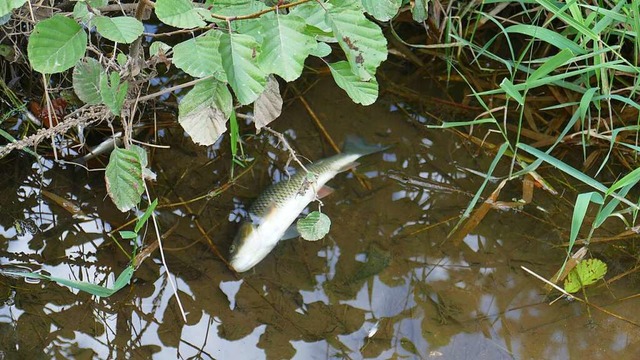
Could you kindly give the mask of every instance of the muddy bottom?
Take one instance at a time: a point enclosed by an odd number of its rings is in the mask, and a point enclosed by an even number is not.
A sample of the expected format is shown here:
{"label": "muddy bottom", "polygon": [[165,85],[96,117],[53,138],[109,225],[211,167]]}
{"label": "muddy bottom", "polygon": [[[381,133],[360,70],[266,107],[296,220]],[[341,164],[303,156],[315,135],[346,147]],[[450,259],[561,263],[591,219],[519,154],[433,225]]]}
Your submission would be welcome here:
{"label": "muddy bottom", "polygon": [[[446,131],[425,128],[433,120],[419,115],[389,95],[367,108],[355,106],[325,77],[303,95],[339,144],[346,134],[356,134],[371,142],[393,146],[389,150],[362,158],[355,173],[342,173],[329,183],[336,191],[323,201],[322,211],[332,219],[331,232],[321,241],[309,242],[298,239],[283,241],[253,270],[236,276],[216,252],[226,257],[231,241],[252,200],[273,181],[286,179],[288,153],[271,133],[243,137],[247,166],[232,165],[228,138],[207,149],[193,145],[178,127],[163,130],[159,142],[173,149],[152,149],[152,167],[159,177],[150,190],[160,203],[157,213],[167,262],[187,317],[184,323],[158,251],[140,265],[130,286],[107,298],[97,298],[51,282],[32,283],[0,276],[0,358],[157,359],[323,359],[327,358],[506,359],[633,359],[640,356],[640,331],[636,326],[593,308],[590,315],[583,304],[561,300],[550,306],[542,283],[521,269],[521,265],[549,278],[563,262],[566,249],[560,246],[568,237],[574,192],[555,197],[536,189],[533,202],[516,211],[493,212],[458,245],[446,238],[484,178],[465,169],[487,170],[492,158]],[[2,267],[44,271],[65,278],[110,285],[130,260],[108,234],[134,218],[119,213],[106,197],[102,173],[88,174],[45,162],[41,170],[24,156],[8,165],[0,182],[1,206],[0,231],[0,260]],[[275,126],[303,158],[314,160],[335,154],[299,101],[291,100]],[[636,291],[631,277],[609,286],[594,286],[587,291],[589,301],[619,316],[636,321],[638,300],[616,301]],[[78,204],[88,217],[79,219],[42,194],[43,188]],[[505,199],[518,198],[520,190],[515,182],[500,195]],[[153,228],[145,230],[144,244],[155,241]],[[132,245],[119,241],[125,251],[131,253]],[[254,133],[249,124],[242,128],[245,134]],[[624,271],[611,265],[611,275]],[[230,187],[230,171],[237,177]],[[489,192],[498,184],[489,183]]]}

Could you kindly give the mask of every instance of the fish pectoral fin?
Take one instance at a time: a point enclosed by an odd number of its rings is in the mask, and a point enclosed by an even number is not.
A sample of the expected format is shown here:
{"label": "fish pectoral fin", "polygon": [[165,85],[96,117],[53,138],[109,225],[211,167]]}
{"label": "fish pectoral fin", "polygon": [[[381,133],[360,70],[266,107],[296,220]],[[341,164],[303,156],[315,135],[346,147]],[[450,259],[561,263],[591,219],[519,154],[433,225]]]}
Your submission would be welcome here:
{"label": "fish pectoral fin", "polygon": [[289,240],[295,238],[300,237],[300,233],[299,233],[295,224],[293,224],[286,230],[284,234],[281,238],[280,240]]}
{"label": "fish pectoral fin", "polygon": [[317,191],[317,198],[320,199],[321,199],[331,194],[335,191],[334,189],[328,186],[324,185]]}
{"label": "fish pectoral fin", "polygon": [[361,163],[355,162],[350,162],[352,163],[347,164],[339,169],[338,172],[342,172],[355,169]]}

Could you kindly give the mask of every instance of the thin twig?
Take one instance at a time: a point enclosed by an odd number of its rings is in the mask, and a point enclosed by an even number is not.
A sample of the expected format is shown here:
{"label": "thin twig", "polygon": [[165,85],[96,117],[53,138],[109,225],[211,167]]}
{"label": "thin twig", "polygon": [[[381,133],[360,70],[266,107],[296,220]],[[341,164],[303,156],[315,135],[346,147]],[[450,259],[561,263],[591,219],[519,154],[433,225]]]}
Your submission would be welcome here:
{"label": "thin twig", "polygon": [[[161,258],[162,263],[167,273],[167,277],[174,293],[179,308],[184,322],[187,323],[186,314],[182,304],[173,278],[169,269],[166,261],[162,243],[162,237],[160,234],[159,228],[155,214],[152,211],[151,216],[156,234],[158,244],[160,252]],[[151,199],[149,191],[145,181],[144,184],[145,190],[147,197],[147,199]]]}

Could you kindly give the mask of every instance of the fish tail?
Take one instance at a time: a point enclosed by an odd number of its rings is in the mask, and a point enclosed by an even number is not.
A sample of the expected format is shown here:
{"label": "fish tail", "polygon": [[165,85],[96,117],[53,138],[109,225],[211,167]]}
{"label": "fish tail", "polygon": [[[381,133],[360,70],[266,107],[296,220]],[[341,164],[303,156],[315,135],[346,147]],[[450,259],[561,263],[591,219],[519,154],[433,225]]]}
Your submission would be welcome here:
{"label": "fish tail", "polygon": [[357,154],[363,156],[385,150],[389,148],[389,146],[385,146],[374,144],[369,144],[365,142],[363,138],[353,135],[348,135],[344,141],[343,150],[344,153]]}

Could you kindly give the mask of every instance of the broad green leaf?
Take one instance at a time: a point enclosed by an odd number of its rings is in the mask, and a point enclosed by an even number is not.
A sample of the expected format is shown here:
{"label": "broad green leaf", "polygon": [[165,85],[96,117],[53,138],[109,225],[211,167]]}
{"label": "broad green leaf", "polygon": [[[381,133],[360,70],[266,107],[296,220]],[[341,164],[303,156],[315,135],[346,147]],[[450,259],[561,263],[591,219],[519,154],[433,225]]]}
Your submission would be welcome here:
{"label": "broad green leaf", "polygon": [[142,177],[142,166],[137,152],[116,147],[112,152],[105,173],[105,177],[107,192],[118,209],[123,212],[129,211],[133,208],[140,202],[141,196],[144,191],[144,183]]}
{"label": "broad green leaf", "polygon": [[310,55],[322,58],[327,56],[331,54],[332,50],[331,46],[330,46],[324,42],[317,42],[316,45],[315,49],[311,51]]}
{"label": "broad green leaf", "polygon": [[133,17],[125,16],[114,17],[98,16],[93,19],[93,23],[96,27],[97,31],[104,37],[112,41],[127,44],[131,43],[137,39],[143,32],[143,25],[140,21]]}
{"label": "broad green leaf", "polygon": [[321,239],[330,231],[331,221],[328,216],[318,211],[313,211],[304,218],[297,221],[296,227],[301,236],[306,240],[311,241],[316,241]]}
{"label": "broad green leaf", "polygon": [[388,21],[396,15],[402,3],[402,0],[361,0],[363,6],[366,12],[373,16],[375,18],[381,21]]}
{"label": "broad green leaf", "polygon": [[131,231],[119,231],[119,234],[121,238],[126,240],[133,239],[137,238],[138,235],[137,232]]}
{"label": "broad green leaf", "polygon": [[113,72],[108,76],[100,76],[100,92],[102,101],[115,116],[120,116],[128,88],[128,83],[125,81],[124,83],[120,83],[120,76],[117,72]]}
{"label": "broad green leaf", "polygon": [[149,47],[149,54],[150,56],[154,56],[159,55],[160,51],[165,54],[170,50],[171,50],[171,46],[161,41],[153,41]]}
{"label": "broad green leaf", "polygon": [[76,64],[82,57],[85,51],[87,44],[87,35],[83,28],[73,20],[61,15],[55,15],[49,19],[37,23],[29,39],[28,48],[28,58],[34,70],[45,74],[58,73],[67,70]]}
{"label": "broad green leaf", "polygon": [[86,57],[74,67],[73,74],[73,85],[74,91],[80,100],[87,104],[94,105],[102,103],[102,97],[100,93],[100,87],[101,77],[106,77],[104,70],[99,62],[95,59]]}
{"label": "broad green leaf", "polygon": [[130,146],[129,150],[136,152],[140,161],[140,164],[143,169],[148,166],[148,162],[147,151],[143,148],[137,145],[134,144]]}
{"label": "broad green leaf", "polygon": [[108,1],[110,0],[86,0],[87,3],[91,6],[95,8],[98,8],[103,7],[108,5]]}
{"label": "broad green leaf", "polygon": [[195,85],[193,89],[181,99],[179,106],[179,114],[178,119],[180,124],[195,143],[201,144],[206,146],[211,145],[226,131],[226,122],[233,108],[233,99],[225,83],[212,79],[207,79]]}
{"label": "broad green leaf", "polygon": [[220,40],[220,31],[212,31],[210,35],[202,36],[185,41],[174,46],[173,61],[174,65],[194,77],[203,77],[212,75],[221,81],[226,82],[226,75],[222,66],[222,61],[219,48]]}
{"label": "broad green leaf", "polygon": [[586,193],[582,193],[578,195],[574,207],[571,224],[568,253],[570,254],[573,246],[576,240],[580,229],[584,221],[588,207],[591,202],[598,204],[603,204],[603,198],[601,194],[597,192],[590,192]]}
{"label": "broad green leaf", "polygon": [[413,1],[411,9],[413,20],[417,22],[421,22],[425,21],[428,17],[428,4],[430,0],[417,0]]}
{"label": "broad green leaf", "polygon": [[228,81],[234,92],[239,102],[243,105],[249,104],[256,100],[259,95],[263,92],[267,75],[258,66],[257,59],[259,55],[259,44],[250,36],[242,34],[222,34],[220,41],[220,53],[222,57],[222,64],[227,76]]}
{"label": "broad green leaf", "polygon": [[148,207],[145,212],[138,220],[136,223],[134,230],[137,234],[139,232],[142,227],[146,222],[152,214],[156,207],[158,203],[158,199],[156,198]]}
{"label": "broad green leaf", "polygon": [[290,83],[301,75],[305,59],[309,56],[310,52],[316,47],[314,38],[304,32],[306,25],[303,19],[294,15],[281,15],[277,14],[273,19],[265,18],[260,20],[264,33],[264,39],[258,60],[261,68],[268,74],[273,73],[278,75]]}
{"label": "broad green leaf", "polygon": [[206,26],[206,24],[201,13],[196,9],[190,0],[157,0],[155,3],[155,12],[158,19],[164,23],[178,28],[182,28],[186,29]]}
{"label": "broad green leaf", "polygon": [[335,36],[340,46],[345,53],[353,72],[361,79],[366,81],[372,78],[381,62],[387,58],[387,43],[379,26],[365,17],[363,13],[353,10],[344,10],[343,8],[335,6],[326,13],[327,20],[331,25]]}
{"label": "broad green leaf", "polygon": [[330,70],[333,77],[339,87],[346,91],[350,98],[356,103],[361,104],[366,106],[372,104],[376,101],[378,94],[378,84],[376,81],[375,76],[368,81],[364,81],[354,74],[353,74],[352,69],[346,61],[341,61],[329,65]]}
{"label": "broad green leaf", "polygon": [[601,279],[603,279],[607,272],[607,264],[600,260],[594,258],[585,260],[579,262],[574,269],[571,270],[564,283],[564,290],[570,293],[575,293],[584,287],[592,284]]}
{"label": "broad green leaf", "polygon": [[86,282],[78,281],[56,277],[38,273],[31,272],[11,271],[0,271],[1,274],[12,276],[36,279],[53,281],[63,285],[83,291],[99,297],[109,297],[129,284],[135,270],[134,265],[133,264],[124,269],[115,281],[113,288],[98,285]]}
{"label": "broad green leaf", "polygon": [[268,79],[264,91],[254,103],[254,115],[253,120],[257,132],[259,132],[261,128],[267,125],[274,120],[281,114],[283,102],[279,89],[279,85],[277,80],[272,74]]}
{"label": "broad green leaf", "polygon": [[322,6],[316,1],[305,3],[295,7],[290,11],[290,15],[294,15],[304,19],[307,24],[317,29],[321,32],[328,33],[332,31],[331,25],[326,20],[325,14],[327,10],[333,8],[333,5],[329,3],[323,3]]}
{"label": "broad green leaf", "polygon": [[0,2],[0,17],[4,16],[11,13],[13,10],[18,8],[25,4],[27,0],[4,0]]}
{"label": "broad green leaf", "polygon": [[76,2],[74,6],[73,12],[72,14],[74,19],[86,25],[88,25],[95,15],[94,13],[89,12],[87,5],[85,2]]}

